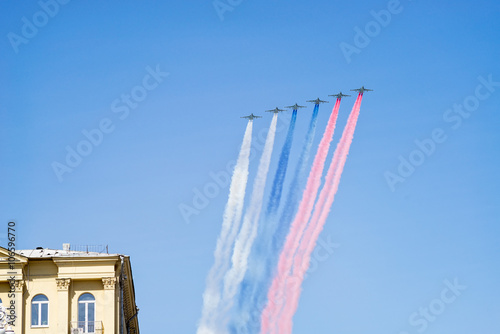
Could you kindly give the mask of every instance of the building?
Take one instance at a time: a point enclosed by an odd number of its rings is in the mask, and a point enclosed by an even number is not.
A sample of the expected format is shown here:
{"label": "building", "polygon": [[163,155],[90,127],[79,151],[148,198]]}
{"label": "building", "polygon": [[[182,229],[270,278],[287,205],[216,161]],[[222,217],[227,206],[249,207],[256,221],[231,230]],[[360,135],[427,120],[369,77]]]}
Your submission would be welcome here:
{"label": "building", "polygon": [[93,333],[106,334],[139,334],[139,329],[131,264],[128,256],[103,252],[73,251],[68,244],[63,244],[63,250],[46,249],[41,247],[29,250],[19,250],[10,256],[7,249],[0,247],[0,298],[3,305],[7,310],[8,319],[16,334],[52,333],[57,334]]}

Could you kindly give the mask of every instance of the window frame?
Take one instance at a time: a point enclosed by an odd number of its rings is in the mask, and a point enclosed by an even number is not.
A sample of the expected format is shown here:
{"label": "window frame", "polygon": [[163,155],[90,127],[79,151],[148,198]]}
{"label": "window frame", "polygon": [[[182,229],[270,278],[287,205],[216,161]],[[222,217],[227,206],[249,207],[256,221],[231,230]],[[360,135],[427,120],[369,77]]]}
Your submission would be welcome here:
{"label": "window frame", "polygon": [[[47,296],[41,293],[34,296],[33,297],[31,301],[31,328],[45,328],[49,327],[50,311],[49,302],[50,302]],[[43,303],[47,305],[47,324],[45,325],[42,324],[42,307]],[[35,303],[38,307],[37,316],[38,325],[33,325],[33,306]],[[38,301],[34,301],[34,299],[38,296],[42,296],[46,298],[48,300]]]}

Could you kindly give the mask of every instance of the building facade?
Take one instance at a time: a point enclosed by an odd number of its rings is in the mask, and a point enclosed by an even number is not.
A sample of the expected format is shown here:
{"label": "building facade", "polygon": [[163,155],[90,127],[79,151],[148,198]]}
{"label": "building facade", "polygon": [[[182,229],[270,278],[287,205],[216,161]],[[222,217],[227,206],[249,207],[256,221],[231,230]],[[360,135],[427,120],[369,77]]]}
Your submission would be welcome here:
{"label": "building facade", "polygon": [[43,333],[66,334],[86,333],[111,334],[139,334],[139,328],[130,258],[124,255],[70,250],[69,244],[63,244],[63,250],[44,249],[40,247],[36,249],[15,251],[15,255],[0,246],[0,299],[7,312],[7,320],[17,334],[39,334]]}

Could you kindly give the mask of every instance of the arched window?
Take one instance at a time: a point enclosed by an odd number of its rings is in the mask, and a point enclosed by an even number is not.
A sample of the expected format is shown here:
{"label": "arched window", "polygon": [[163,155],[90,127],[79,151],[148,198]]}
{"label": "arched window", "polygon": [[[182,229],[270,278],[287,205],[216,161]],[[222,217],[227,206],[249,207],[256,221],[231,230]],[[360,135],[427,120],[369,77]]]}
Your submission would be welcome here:
{"label": "arched window", "polygon": [[78,327],[83,329],[83,333],[95,333],[95,299],[93,295],[89,293],[84,293],[79,297],[78,302]]}
{"label": "arched window", "polygon": [[33,297],[31,305],[31,327],[47,327],[48,325],[49,299],[44,295],[40,294]]}

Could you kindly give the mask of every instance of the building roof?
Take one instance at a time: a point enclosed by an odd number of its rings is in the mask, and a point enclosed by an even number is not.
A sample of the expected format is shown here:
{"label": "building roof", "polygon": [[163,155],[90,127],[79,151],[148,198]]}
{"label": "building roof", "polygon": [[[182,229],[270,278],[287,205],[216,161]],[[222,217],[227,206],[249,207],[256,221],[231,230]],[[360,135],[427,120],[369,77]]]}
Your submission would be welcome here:
{"label": "building roof", "polygon": [[122,255],[120,254],[112,254],[97,252],[74,251],[70,250],[58,250],[45,248],[43,249],[38,249],[16,250],[15,253],[28,258],[41,258],[64,257],[114,257]]}

